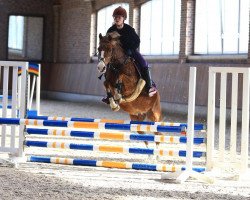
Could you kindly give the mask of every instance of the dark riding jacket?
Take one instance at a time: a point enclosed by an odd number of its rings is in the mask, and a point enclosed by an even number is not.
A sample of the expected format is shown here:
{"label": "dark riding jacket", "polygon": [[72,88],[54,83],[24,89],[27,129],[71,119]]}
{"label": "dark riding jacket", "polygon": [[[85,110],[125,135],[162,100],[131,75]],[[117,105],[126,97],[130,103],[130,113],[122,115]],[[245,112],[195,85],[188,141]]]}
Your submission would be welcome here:
{"label": "dark riding jacket", "polygon": [[118,29],[115,24],[113,26],[108,29],[107,33],[109,33],[114,31],[118,32],[121,35],[120,40],[123,48],[128,54],[128,51],[132,51],[134,54],[134,51],[138,48],[140,43],[140,39],[138,35],[136,34],[135,29],[130,26],[131,25],[125,24],[124,25],[122,29]]}

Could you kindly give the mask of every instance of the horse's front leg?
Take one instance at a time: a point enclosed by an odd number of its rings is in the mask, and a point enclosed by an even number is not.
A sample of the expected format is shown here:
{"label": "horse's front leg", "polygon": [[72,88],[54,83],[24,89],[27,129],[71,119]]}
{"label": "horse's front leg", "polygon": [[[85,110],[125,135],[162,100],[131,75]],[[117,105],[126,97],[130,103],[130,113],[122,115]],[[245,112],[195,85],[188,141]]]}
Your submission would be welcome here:
{"label": "horse's front leg", "polygon": [[120,102],[122,98],[122,96],[117,88],[115,88],[114,92],[115,90],[114,96],[114,100],[119,103],[120,103]]}
{"label": "horse's front leg", "polygon": [[122,81],[121,80],[117,80],[114,90],[114,100],[119,103],[121,102],[122,98],[121,89],[122,91]]}
{"label": "horse's front leg", "polygon": [[118,111],[120,108],[120,107],[115,101],[111,92],[110,86],[108,82],[106,81],[104,81],[104,87],[106,91],[109,101],[110,104],[109,104],[112,110],[114,111]]}
{"label": "horse's front leg", "polygon": [[120,108],[119,104],[116,103],[113,96],[112,97],[111,90],[109,89],[107,89],[107,92],[110,104],[109,104],[112,110],[114,111],[118,111]]}
{"label": "horse's front leg", "polygon": [[116,103],[113,97],[111,97],[110,99],[109,97],[110,105],[110,106],[113,111],[119,111],[120,107],[119,104]]}

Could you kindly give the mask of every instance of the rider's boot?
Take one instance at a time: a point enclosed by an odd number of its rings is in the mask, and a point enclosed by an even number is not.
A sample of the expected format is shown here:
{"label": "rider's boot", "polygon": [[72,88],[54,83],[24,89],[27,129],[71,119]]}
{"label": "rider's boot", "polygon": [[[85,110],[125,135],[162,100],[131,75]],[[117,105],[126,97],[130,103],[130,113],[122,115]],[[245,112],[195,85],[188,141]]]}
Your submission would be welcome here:
{"label": "rider's boot", "polygon": [[144,80],[146,81],[146,86],[145,84],[146,90],[147,90],[150,97],[154,96],[157,92],[157,89],[151,78],[151,74],[149,68],[150,67],[145,67],[143,68],[142,69],[142,75]]}

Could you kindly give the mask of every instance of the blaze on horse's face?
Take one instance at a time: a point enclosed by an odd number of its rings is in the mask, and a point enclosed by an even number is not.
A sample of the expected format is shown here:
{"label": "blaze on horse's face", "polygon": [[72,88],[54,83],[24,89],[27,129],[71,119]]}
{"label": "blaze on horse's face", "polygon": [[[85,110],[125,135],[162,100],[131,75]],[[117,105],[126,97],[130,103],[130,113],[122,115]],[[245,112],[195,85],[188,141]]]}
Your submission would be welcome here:
{"label": "blaze on horse's face", "polygon": [[112,39],[112,37],[110,35],[106,36],[102,36],[102,34],[99,34],[99,38],[100,40],[98,50],[99,58],[99,62],[97,66],[99,72],[101,73],[105,73],[107,64],[109,63],[111,59],[113,46],[111,41]]}

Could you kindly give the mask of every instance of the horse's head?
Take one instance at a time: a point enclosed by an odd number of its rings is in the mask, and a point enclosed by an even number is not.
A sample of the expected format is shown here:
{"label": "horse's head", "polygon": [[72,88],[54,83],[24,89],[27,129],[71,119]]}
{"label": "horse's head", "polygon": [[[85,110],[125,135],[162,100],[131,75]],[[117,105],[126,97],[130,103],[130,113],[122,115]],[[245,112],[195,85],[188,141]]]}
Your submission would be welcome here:
{"label": "horse's head", "polygon": [[100,42],[99,43],[98,51],[99,57],[99,62],[97,66],[99,72],[104,73],[105,73],[107,64],[110,63],[111,60],[114,52],[114,48],[119,44],[119,37],[120,37],[119,33],[115,32],[110,32],[112,33],[108,33],[106,36],[102,36],[101,32],[99,35]]}

